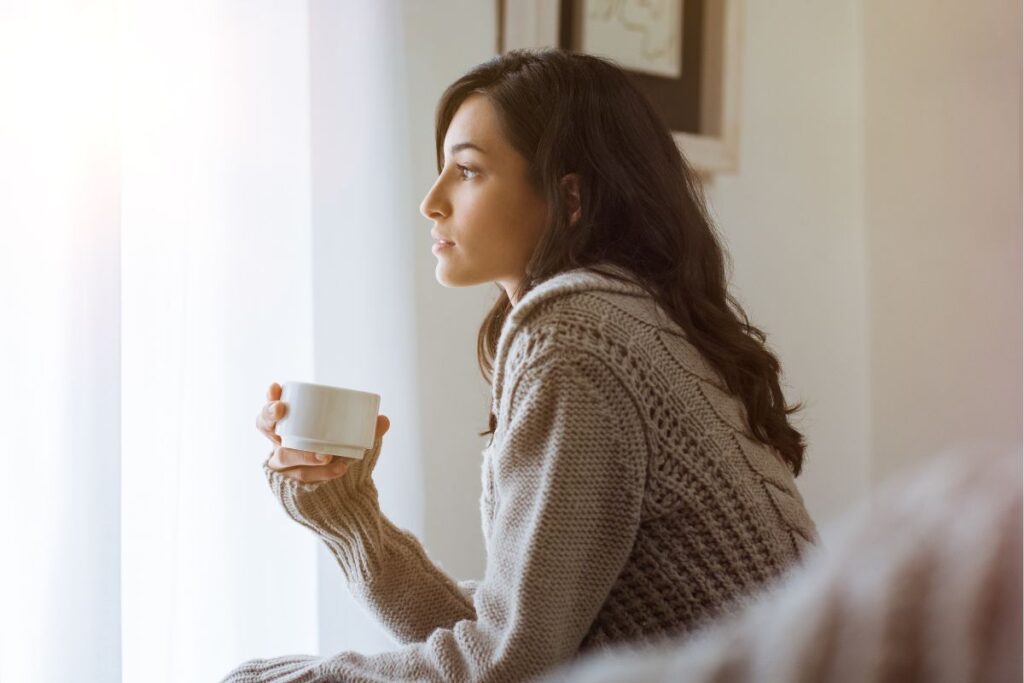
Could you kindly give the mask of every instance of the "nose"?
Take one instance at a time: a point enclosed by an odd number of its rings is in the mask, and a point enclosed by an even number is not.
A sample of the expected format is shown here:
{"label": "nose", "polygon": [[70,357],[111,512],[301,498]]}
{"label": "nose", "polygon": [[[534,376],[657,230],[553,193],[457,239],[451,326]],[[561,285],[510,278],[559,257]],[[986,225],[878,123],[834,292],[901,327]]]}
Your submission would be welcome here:
{"label": "nose", "polygon": [[432,187],[428,191],[421,203],[419,209],[422,215],[427,218],[433,220],[443,216],[444,214],[440,207],[441,205],[439,193],[441,178],[439,177]]}

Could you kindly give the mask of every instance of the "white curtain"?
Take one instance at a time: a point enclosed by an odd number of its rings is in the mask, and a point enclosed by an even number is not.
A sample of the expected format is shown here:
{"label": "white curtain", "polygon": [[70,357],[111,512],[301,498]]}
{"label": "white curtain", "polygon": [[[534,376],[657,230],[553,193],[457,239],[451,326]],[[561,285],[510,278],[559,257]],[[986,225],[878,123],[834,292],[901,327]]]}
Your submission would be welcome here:
{"label": "white curtain", "polygon": [[5,3],[0,18],[0,372],[5,460],[0,510],[0,681],[117,680],[120,673],[119,558],[120,479],[119,252],[115,13],[111,2],[85,7],[39,3]]}
{"label": "white curtain", "polygon": [[4,556],[0,576],[0,681],[213,681],[246,658],[318,650],[316,540],[286,518],[267,488],[259,465],[271,447],[252,425],[271,381],[314,380],[308,22],[306,3],[268,0],[125,0],[44,2],[3,3],[0,18],[0,405],[6,454],[0,512]]}
{"label": "white curtain", "polygon": [[298,534],[268,493],[259,463],[272,446],[252,428],[270,382],[312,375],[312,301],[307,20],[304,3],[192,0],[184,2],[137,1],[124,4],[125,52],[122,327],[122,607],[125,681],[213,680],[243,659],[280,651],[316,651],[316,583],[314,538]]}

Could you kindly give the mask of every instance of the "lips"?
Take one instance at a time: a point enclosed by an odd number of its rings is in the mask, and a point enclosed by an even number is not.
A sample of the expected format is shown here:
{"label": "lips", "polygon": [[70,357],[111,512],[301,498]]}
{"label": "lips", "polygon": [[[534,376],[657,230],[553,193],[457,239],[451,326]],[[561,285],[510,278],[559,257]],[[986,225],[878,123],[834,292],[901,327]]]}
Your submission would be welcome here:
{"label": "lips", "polygon": [[433,239],[437,242],[444,244],[453,244],[455,243],[445,238],[444,238],[435,231],[431,231],[431,235]]}

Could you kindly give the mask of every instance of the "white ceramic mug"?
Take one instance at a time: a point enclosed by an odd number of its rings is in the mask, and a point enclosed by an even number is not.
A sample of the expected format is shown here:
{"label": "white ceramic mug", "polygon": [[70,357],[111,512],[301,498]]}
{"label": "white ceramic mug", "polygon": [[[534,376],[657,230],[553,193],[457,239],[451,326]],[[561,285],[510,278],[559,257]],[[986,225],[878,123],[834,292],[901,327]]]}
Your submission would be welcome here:
{"label": "white ceramic mug", "polygon": [[293,449],[357,459],[361,459],[374,444],[380,399],[378,394],[331,386],[295,381],[283,383],[280,400],[286,404],[284,416],[277,421],[275,431],[281,438],[283,447]]}

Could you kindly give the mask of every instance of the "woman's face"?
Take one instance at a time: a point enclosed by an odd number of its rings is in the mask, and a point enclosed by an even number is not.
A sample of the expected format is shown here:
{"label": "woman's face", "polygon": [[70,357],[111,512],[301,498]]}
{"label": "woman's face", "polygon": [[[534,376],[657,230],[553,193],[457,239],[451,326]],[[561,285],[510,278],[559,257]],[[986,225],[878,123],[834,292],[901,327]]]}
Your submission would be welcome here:
{"label": "woman's face", "polygon": [[449,287],[473,285],[492,281],[500,283],[511,299],[516,286],[525,275],[525,267],[547,223],[547,202],[527,181],[527,160],[510,146],[502,135],[495,111],[486,96],[474,93],[461,104],[450,123],[444,142],[445,165],[440,175],[420,205],[420,212],[434,222],[434,235],[453,244],[442,248],[433,247],[437,259],[436,276],[439,283]]}

